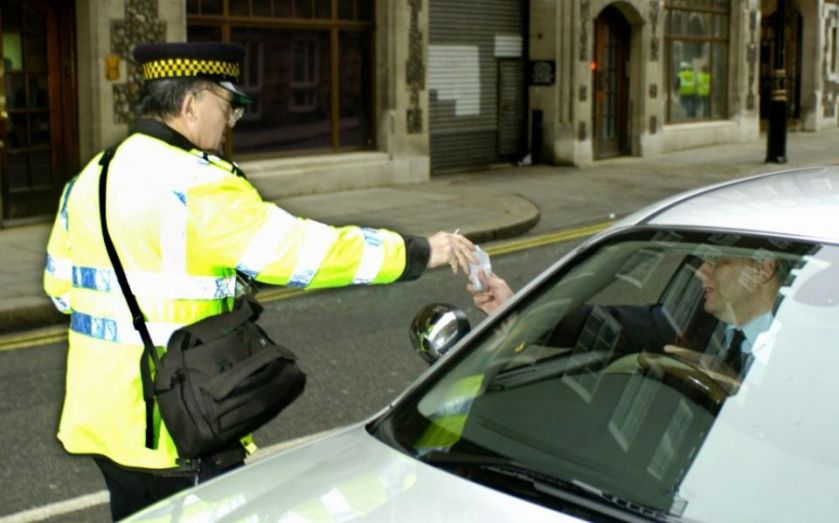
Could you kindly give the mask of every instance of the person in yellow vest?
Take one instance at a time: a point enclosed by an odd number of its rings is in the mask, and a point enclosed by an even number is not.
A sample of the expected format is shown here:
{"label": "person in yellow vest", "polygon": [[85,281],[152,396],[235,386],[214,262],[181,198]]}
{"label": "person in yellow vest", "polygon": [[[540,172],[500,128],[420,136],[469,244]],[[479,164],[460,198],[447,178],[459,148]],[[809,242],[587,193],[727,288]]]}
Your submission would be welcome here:
{"label": "person in yellow vest", "polygon": [[[138,121],[112,157],[108,181],[108,228],[156,346],[163,348],[174,329],[231,310],[235,299],[237,270],[263,283],[308,288],[391,283],[418,278],[425,269],[449,264],[454,272],[468,271],[474,245],[462,235],[439,232],[427,238],[403,235],[387,230],[353,226],[335,227],[293,215],[261,197],[236,164],[219,155],[227,127],[233,127],[251,100],[237,85],[244,48],[235,44],[205,43],[174,43],[137,46],[133,54],[143,71],[144,83]],[[250,440],[185,467],[159,414],[155,418],[156,448],[145,447],[145,409],[139,368],[143,347],[106,252],[100,226],[98,185],[101,152],[65,187],[47,247],[44,288],[59,309],[70,315],[65,396],[57,436],[68,453],[93,456],[110,490],[112,518],[119,519],[173,493],[242,464]]]}
{"label": "person in yellow vest", "polygon": [[692,119],[696,117],[697,80],[695,71],[688,62],[681,62],[679,71],[677,75],[675,88],[678,94],[680,102],[686,112],[687,118]]}
{"label": "person in yellow vest", "polygon": [[698,113],[701,118],[710,118],[710,109],[709,98],[711,87],[711,77],[708,66],[707,64],[703,64],[699,73],[697,76],[697,99]]}

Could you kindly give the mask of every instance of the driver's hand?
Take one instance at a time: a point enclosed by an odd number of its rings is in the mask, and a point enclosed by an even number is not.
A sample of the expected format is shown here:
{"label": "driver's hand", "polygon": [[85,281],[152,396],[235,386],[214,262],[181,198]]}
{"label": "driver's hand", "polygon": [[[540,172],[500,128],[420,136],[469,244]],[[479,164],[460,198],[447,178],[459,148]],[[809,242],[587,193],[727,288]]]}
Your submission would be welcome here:
{"label": "driver's hand", "polygon": [[478,276],[483,284],[484,290],[479,292],[471,283],[467,285],[467,291],[473,295],[473,300],[476,306],[486,314],[491,314],[507,301],[514,293],[505,280],[495,275],[486,275],[483,271],[479,271]]}

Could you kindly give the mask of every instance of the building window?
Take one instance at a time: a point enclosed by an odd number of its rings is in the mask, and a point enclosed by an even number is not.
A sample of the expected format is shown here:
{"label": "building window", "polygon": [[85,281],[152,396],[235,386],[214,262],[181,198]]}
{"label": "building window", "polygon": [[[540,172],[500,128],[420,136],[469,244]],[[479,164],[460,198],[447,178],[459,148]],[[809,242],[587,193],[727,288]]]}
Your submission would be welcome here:
{"label": "building window", "polygon": [[317,110],[318,99],[317,95],[318,79],[318,62],[319,58],[318,47],[318,40],[313,38],[299,38],[292,42],[291,62],[290,67],[292,72],[290,86],[289,111],[297,113],[313,112]]}
{"label": "building window", "polygon": [[242,89],[258,101],[246,110],[244,117],[236,126],[226,152],[241,159],[243,155],[309,154],[313,152],[358,150],[373,147],[373,68],[373,0],[249,0],[243,1],[187,0],[187,36],[189,41],[228,41],[242,44],[246,50],[241,77]]}
{"label": "building window", "polygon": [[727,94],[728,90],[730,0],[669,0],[666,5],[664,28],[668,60],[666,74],[669,84],[667,103],[668,122],[672,123],[724,119],[728,116]]}
{"label": "building window", "polygon": [[828,79],[835,82],[839,80],[839,9],[836,5],[825,4],[825,22],[827,38],[825,53],[826,57]]}

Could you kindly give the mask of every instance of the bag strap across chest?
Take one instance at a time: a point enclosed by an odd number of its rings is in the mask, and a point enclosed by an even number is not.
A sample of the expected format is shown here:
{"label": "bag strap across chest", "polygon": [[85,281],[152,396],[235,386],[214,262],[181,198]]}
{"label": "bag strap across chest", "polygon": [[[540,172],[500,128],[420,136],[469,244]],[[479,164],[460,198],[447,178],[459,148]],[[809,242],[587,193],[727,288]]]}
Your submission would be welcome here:
{"label": "bag strap across chest", "polygon": [[99,162],[101,166],[99,181],[99,208],[102,233],[105,247],[131,314],[134,327],[139,333],[144,345],[144,350],[140,363],[140,369],[146,413],[145,447],[151,449],[155,449],[157,445],[154,429],[154,387],[151,375],[151,364],[160,369],[161,363],[153,342],[144,317],[135,296],[131,290],[125,271],[118,256],[107,226],[107,207],[106,203],[107,185],[107,176],[110,163],[119,145],[119,143],[105,150]]}

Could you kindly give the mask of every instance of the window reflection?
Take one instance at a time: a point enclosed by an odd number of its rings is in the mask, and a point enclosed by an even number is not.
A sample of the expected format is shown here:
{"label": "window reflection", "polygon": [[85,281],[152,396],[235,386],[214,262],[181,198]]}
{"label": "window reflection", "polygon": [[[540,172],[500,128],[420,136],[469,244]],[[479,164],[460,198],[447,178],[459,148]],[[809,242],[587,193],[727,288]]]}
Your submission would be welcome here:
{"label": "window reflection", "polygon": [[[188,41],[223,41],[223,34],[229,34],[229,41],[245,45],[246,51],[241,78],[242,89],[257,101],[248,107],[243,118],[232,133],[232,154],[308,153],[313,150],[344,150],[373,146],[372,115],[373,4],[371,0],[256,0],[249,2],[225,2],[216,12],[211,12],[216,3],[208,0],[191,0],[187,3]],[[318,29],[301,29],[300,20],[318,19]],[[334,54],[332,50],[335,39],[339,41]],[[333,65],[337,65],[338,76],[333,75]],[[234,17],[235,24],[227,17]],[[200,19],[188,18],[199,15]]]}
{"label": "window reflection", "polygon": [[266,17],[271,16],[271,0],[251,0],[251,5],[253,17],[254,16]]}
{"label": "window reflection", "polygon": [[668,121],[673,122],[683,122],[714,119],[723,119],[727,117],[728,54],[729,20],[730,7],[728,2],[709,2],[698,0],[681,0],[667,4],[665,35],[669,51],[668,72],[670,86],[668,90]]}
{"label": "window reflection", "polygon": [[47,48],[46,33],[39,34],[26,34],[24,41],[24,58],[25,68],[30,71],[46,71],[48,67],[47,60]]}
{"label": "window reflection", "polygon": [[332,0],[315,0],[315,17],[321,19],[332,19]]}
{"label": "window reflection", "polygon": [[254,107],[248,108],[245,118],[237,126],[233,136],[233,148],[238,153],[253,153],[275,151],[293,151],[317,148],[329,148],[331,141],[331,122],[329,42],[329,33],[325,31],[295,31],[279,32],[268,29],[234,28],[231,32],[231,40],[244,44],[248,52],[246,59],[247,69],[242,77],[247,81],[243,88],[258,100]]}
{"label": "window reflection", "polygon": [[319,43],[316,38],[309,36],[301,36],[293,39],[291,46],[291,69],[289,111],[300,113],[317,111],[318,101],[317,90],[319,71]]}
{"label": "window reflection", "polygon": [[41,112],[42,113],[32,113],[30,116],[31,131],[30,129],[30,147],[37,147],[41,146],[48,147],[50,142],[49,114]]}
{"label": "window reflection", "polygon": [[26,30],[28,34],[46,34],[46,22],[43,14],[36,10],[33,6],[24,4],[23,9]]}
{"label": "window reflection", "polygon": [[365,33],[349,32],[342,32],[340,36],[340,83],[341,87],[340,110],[340,143],[342,147],[360,147],[371,145],[371,138],[372,132],[370,128],[372,91],[371,86],[371,78],[372,74],[370,68],[371,44],[369,35]]}
{"label": "window reflection", "polygon": [[6,85],[6,103],[7,110],[25,109],[27,107],[26,94],[25,75],[11,72],[7,67],[5,77]]}
{"label": "window reflection", "polygon": [[29,107],[35,109],[43,109],[48,108],[49,104],[48,95],[48,79],[47,75],[31,75],[29,81]]}
{"label": "window reflection", "polygon": [[[222,0],[200,0],[201,8],[201,14],[222,14],[222,9],[223,5]],[[242,3],[241,1],[237,3]]]}
{"label": "window reflection", "polygon": [[275,17],[292,17],[292,0],[274,0],[273,4],[274,14]]}
{"label": "window reflection", "polygon": [[28,186],[28,178],[27,174],[28,168],[27,155],[24,153],[13,153],[9,152],[7,159],[7,178],[10,192],[27,188]]}
{"label": "window reflection", "polygon": [[49,151],[38,151],[30,154],[31,183],[33,188],[49,188],[52,175],[52,169],[51,162],[52,156]]}
{"label": "window reflection", "polygon": [[313,12],[311,0],[295,0],[295,16],[303,18],[310,18],[313,16]]}
{"label": "window reflection", "polygon": [[229,9],[231,15],[250,15],[250,11],[249,2],[243,2],[241,1],[237,2],[235,1],[230,3]]}
{"label": "window reflection", "polygon": [[27,115],[25,114],[10,114],[11,129],[8,134],[10,149],[18,149],[26,147],[29,145],[27,134]]}

